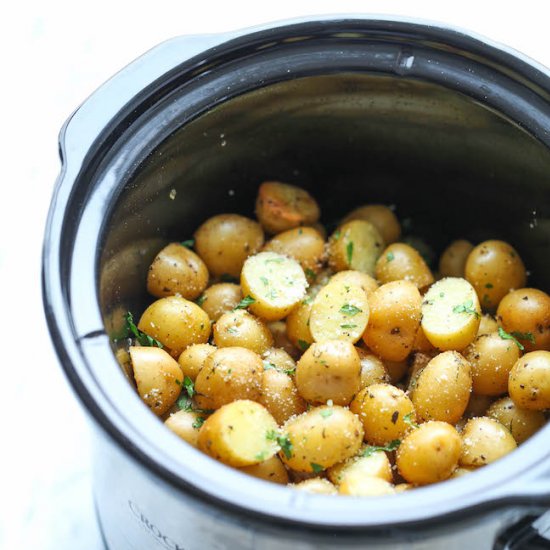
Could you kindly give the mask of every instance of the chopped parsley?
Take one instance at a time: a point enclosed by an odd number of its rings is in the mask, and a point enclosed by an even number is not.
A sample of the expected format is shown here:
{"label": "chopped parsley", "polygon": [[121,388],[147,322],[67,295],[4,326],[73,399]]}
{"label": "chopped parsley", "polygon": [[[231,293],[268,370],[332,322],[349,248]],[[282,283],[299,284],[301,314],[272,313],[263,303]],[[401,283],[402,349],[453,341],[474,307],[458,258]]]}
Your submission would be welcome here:
{"label": "chopped parsley", "polygon": [[238,330],[234,327],[228,327],[225,331],[231,334],[237,334],[238,332]]}
{"label": "chopped parsley", "polygon": [[256,301],[252,296],[248,295],[242,299],[235,307],[234,310],[242,309],[246,309],[248,307]]}
{"label": "chopped parsley", "polygon": [[255,455],[255,459],[260,461],[264,461],[265,460],[267,455],[267,451],[263,451]]}
{"label": "chopped parsley", "polygon": [[405,423],[406,424],[413,428],[418,428],[419,426],[412,418],[414,414],[413,412],[406,414],[403,418],[403,420]]}
{"label": "chopped parsley", "polygon": [[324,418],[328,418],[329,417],[333,414],[333,410],[331,409],[324,409],[320,411],[320,415]]}
{"label": "chopped parsley", "polygon": [[207,418],[200,416],[196,418],[192,425],[193,428],[199,430],[202,426]]}
{"label": "chopped parsley", "polygon": [[185,240],[180,243],[183,246],[190,249],[194,247],[195,241],[194,239],[187,239],[189,240]]}
{"label": "chopped parsley", "polygon": [[476,318],[480,318],[480,314],[474,309],[473,304],[473,300],[469,300],[461,304],[457,305],[453,307],[453,313],[464,313],[475,316]]}
{"label": "chopped parsley", "polygon": [[341,231],[340,230],[336,230],[333,235],[334,240],[338,240],[339,239],[341,235]]}
{"label": "chopped parsley", "polygon": [[320,465],[316,463],[311,462],[310,464],[311,468],[314,473],[319,473],[323,471],[324,470],[323,466]]}
{"label": "chopped parsley", "polygon": [[297,343],[299,348],[303,351],[306,351],[310,346],[310,344],[304,340],[298,339]]}
{"label": "chopped parsley", "polygon": [[187,374],[184,378],[183,384],[183,388],[184,390],[187,394],[189,398],[193,398],[193,397],[196,393],[194,385],[194,383]]}
{"label": "chopped parsley", "polygon": [[302,304],[306,305],[310,305],[313,301],[313,298],[310,296],[306,296],[306,297],[302,302]]}
{"label": "chopped parsley", "polygon": [[344,329],[352,329],[357,327],[357,325],[355,324],[341,324],[340,327]]}
{"label": "chopped parsley", "polygon": [[261,276],[259,277],[262,282],[265,286],[267,286],[269,285],[269,281],[265,276]]}
{"label": "chopped parsley", "polygon": [[535,338],[533,334],[534,333],[528,332],[524,333],[517,331],[512,331],[510,334],[514,336],[516,338],[520,340],[526,340],[533,344],[535,344]]}
{"label": "chopped parsley", "polygon": [[351,265],[353,254],[354,245],[353,241],[349,241],[346,247],[346,256],[348,264]]}
{"label": "chopped parsley", "polygon": [[[524,351],[525,347],[519,342],[517,335],[525,336],[528,334],[533,338],[533,335],[530,333],[523,334],[515,332],[507,333],[502,327],[498,327],[498,333],[500,337],[504,340],[511,340],[516,344],[520,351]],[[521,338],[524,339],[528,339],[529,341],[533,341],[528,338]]]}
{"label": "chopped parsley", "polygon": [[316,281],[315,280],[317,276],[315,272],[309,268],[305,268],[305,270],[304,271],[306,276],[314,281]]}
{"label": "chopped parsley", "polygon": [[386,258],[387,262],[390,262],[394,260],[395,258],[394,253],[390,251],[386,254]]}
{"label": "chopped parsley", "polygon": [[273,370],[273,369],[286,374],[289,375],[294,375],[297,368],[293,367],[288,369],[285,369],[281,368],[274,364],[266,360],[263,360],[263,366],[264,370]]}
{"label": "chopped parsley", "polygon": [[125,317],[125,319],[128,331],[133,335],[135,339],[141,346],[145,346],[163,348],[163,344],[159,341],[138,329],[134,322],[132,313],[128,311]]}
{"label": "chopped parsley", "polygon": [[277,442],[284,454],[287,459],[292,457],[292,452],[293,446],[288,436],[279,434],[276,430],[269,430],[266,434],[266,439]]}
{"label": "chopped parsley", "polygon": [[361,309],[351,304],[346,303],[340,308],[340,312],[346,314],[344,315],[353,316],[363,311]]}
{"label": "chopped parsley", "polygon": [[285,261],[283,257],[276,257],[274,258],[269,258],[265,260],[265,264],[271,263],[275,263],[279,264]]}
{"label": "chopped parsley", "polygon": [[393,440],[385,446],[367,446],[364,450],[361,456],[366,457],[370,456],[376,452],[383,451],[390,452],[394,451],[398,448],[401,443],[402,442],[399,439]]}
{"label": "chopped parsley", "polygon": [[201,295],[196,301],[197,305],[202,306],[206,300],[208,298],[204,295]]}

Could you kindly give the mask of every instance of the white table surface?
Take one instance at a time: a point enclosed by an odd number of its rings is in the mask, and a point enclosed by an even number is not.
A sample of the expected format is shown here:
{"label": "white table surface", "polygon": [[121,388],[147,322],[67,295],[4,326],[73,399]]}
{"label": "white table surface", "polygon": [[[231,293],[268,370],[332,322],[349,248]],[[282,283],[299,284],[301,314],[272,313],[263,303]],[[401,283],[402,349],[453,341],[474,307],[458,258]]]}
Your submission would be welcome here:
{"label": "white table surface", "polygon": [[41,240],[50,196],[59,168],[56,136],[64,120],[96,87],[137,56],[167,38],[182,34],[221,32],[273,20],[313,14],[357,12],[393,14],[432,19],[464,27],[508,45],[550,67],[550,40],[548,32],[549,4],[543,0],[524,0],[520,2],[484,1],[370,0],[280,0],[272,2],[156,0],[152,3],[115,0],[84,3],[48,0],[3,4],[0,28],[2,83],[0,91],[2,150],[3,175],[0,181],[0,275],[2,284],[0,326],[3,339],[1,409],[1,476],[0,545],[1,549],[92,550],[101,548],[92,502],[87,419],[62,375],[50,342],[42,310],[40,283]]}

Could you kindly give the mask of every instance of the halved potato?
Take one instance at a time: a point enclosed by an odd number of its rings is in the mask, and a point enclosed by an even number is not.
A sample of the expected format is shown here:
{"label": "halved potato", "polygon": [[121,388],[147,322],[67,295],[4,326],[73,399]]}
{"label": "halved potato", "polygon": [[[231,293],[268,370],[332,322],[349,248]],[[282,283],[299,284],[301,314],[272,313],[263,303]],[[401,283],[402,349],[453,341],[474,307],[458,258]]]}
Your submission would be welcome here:
{"label": "halved potato", "polygon": [[164,423],[168,428],[182,439],[193,446],[198,448],[198,440],[199,430],[205,419],[205,415],[197,412],[184,410],[179,410],[168,417]]}
{"label": "halved potato", "polygon": [[377,497],[396,493],[394,486],[386,480],[377,477],[369,476],[365,476],[361,474],[355,473],[346,477],[339,487],[338,491],[340,495],[371,497]]}
{"label": "halved potato", "polygon": [[393,482],[393,478],[392,467],[387,455],[384,451],[376,451],[363,453],[370,448],[366,447],[361,450],[358,455],[341,463],[335,465],[327,470],[328,479],[336,485],[340,485],[349,475],[361,475],[381,478],[389,482]]}
{"label": "halved potato", "polygon": [[297,490],[315,494],[332,495],[336,495],[337,491],[336,487],[329,481],[327,479],[318,477],[307,479],[298,483],[289,485],[291,487]]}
{"label": "halved potato", "polygon": [[287,484],[289,480],[287,471],[282,462],[277,455],[272,457],[260,463],[240,468],[241,471],[255,477],[269,481],[282,484]]}
{"label": "halved potato", "polygon": [[330,279],[331,283],[339,282],[348,285],[354,285],[359,286],[364,290],[367,295],[367,297],[379,287],[378,281],[371,276],[363,272],[352,270],[344,270],[346,271],[341,271],[333,275]]}

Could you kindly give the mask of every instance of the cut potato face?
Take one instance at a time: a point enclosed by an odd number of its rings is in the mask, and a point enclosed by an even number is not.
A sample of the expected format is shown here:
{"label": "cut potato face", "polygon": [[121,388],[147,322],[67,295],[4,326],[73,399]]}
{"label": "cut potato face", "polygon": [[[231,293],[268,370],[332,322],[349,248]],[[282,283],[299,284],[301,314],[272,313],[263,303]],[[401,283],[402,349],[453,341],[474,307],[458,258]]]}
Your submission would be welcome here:
{"label": "cut potato face", "polygon": [[462,350],[474,340],[478,331],[481,315],[481,309],[475,290],[466,279],[449,277],[441,280],[432,285],[424,297],[422,304],[422,328],[428,340],[436,347],[443,351],[452,350]]}
{"label": "cut potato face", "polygon": [[303,270],[296,261],[288,257],[272,252],[263,252],[249,258],[245,263],[241,275],[241,284],[244,296],[250,296],[253,301],[249,307],[250,311],[262,318],[269,321],[279,320],[287,316],[295,306],[305,298],[308,284]]}
{"label": "cut potato face", "polygon": [[330,481],[336,485],[339,485],[345,481],[348,476],[354,476],[377,477],[385,480],[389,482],[393,482],[393,476],[391,464],[385,451],[378,451],[362,453],[369,447],[365,447],[357,456],[335,465],[328,469],[327,474]]}
{"label": "cut potato face", "polygon": [[199,430],[205,418],[205,415],[192,411],[180,410],[170,415],[164,423],[168,428],[182,439],[193,446],[198,448],[198,442]]}
{"label": "cut potato face", "polygon": [[367,295],[367,297],[379,287],[378,281],[371,276],[363,272],[351,270],[345,270],[337,273],[330,278],[330,282],[334,283],[338,282],[347,285],[352,285],[359,286],[364,290]]}

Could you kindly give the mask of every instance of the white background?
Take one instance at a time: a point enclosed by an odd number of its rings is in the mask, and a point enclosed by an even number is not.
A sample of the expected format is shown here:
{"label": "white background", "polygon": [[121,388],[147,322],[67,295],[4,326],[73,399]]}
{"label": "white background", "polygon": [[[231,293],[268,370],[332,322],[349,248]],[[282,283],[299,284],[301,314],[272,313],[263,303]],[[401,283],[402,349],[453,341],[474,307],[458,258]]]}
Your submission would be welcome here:
{"label": "white background", "polygon": [[40,248],[48,203],[59,168],[56,136],[64,120],[95,88],[136,57],[163,40],[182,34],[223,32],[278,19],[309,15],[351,12],[393,14],[429,19],[467,28],[515,48],[550,67],[549,5],[545,0],[452,2],[419,0],[356,1],[298,0],[255,1],[125,1],[63,2],[59,0],[4,3],[0,20],[0,53],[2,80],[0,87],[0,133],[2,141],[0,188],[0,254],[1,300],[0,329],[4,346],[0,364],[0,442],[1,474],[0,547],[4,549],[84,550],[101,548],[93,513],[89,467],[89,447],[86,419],[62,375],[51,346],[42,312],[40,286]]}

